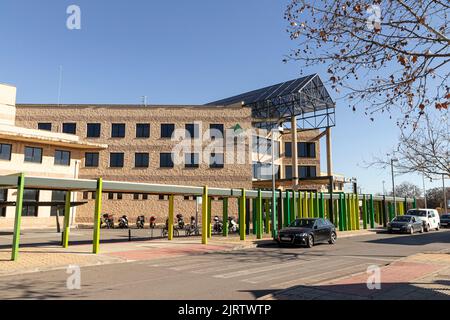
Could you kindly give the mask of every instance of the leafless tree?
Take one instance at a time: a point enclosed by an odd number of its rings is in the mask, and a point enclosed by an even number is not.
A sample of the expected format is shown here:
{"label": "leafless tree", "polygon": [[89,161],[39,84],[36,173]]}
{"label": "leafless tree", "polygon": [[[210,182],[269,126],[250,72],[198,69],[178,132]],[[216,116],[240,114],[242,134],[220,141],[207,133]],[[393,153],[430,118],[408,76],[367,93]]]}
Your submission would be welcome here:
{"label": "leafless tree", "polygon": [[385,157],[377,157],[367,166],[375,166],[381,168],[385,168],[390,166],[390,160],[393,156],[399,160],[395,165],[397,174],[416,173],[421,173],[430,178],[440,177],[443,173],[450,177],[450,134],[448,120],[432,121],[428,115],[424,115],[420,121],[414,128],[401,128],[401,134],[397,148]]}
{"label": "leafless tree", "polygon": [[299,47],[286,57],[285,61],[293,60],[300,61],[303,68],[325,64],[328,68],[329,78],[332,88],[341,93],[355,111],[358,106],[364,106],[366,113],[373,122],[376,112],[391,112],[394,107],[402,113],[401,125],[414,124],[423,114],[433,110],[446,111],[450,102],[449,72],[450,58],[450,48],[449,25],[450,3],[446,0],[292,0],[286,11],[285,18],[289,23],[288,31]]}
{"label": "leafless tree", "polygon": [[[422,190],[417,186],[416,185],[409,182],[403,182],[395,187],[395,193],[396,197],[400,197],[405,198],[403,197],[410,198],[418,198],[422,196]],[[389,194],[391,197],[393,194],[392,190]]]}

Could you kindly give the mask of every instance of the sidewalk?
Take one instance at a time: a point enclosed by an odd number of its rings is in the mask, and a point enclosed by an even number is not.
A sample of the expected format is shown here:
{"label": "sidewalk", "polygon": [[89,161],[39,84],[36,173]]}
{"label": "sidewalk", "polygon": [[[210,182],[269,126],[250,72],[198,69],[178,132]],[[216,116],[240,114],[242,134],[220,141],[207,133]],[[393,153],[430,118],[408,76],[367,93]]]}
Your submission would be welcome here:
{"label": "sidewalk", "polygon": [[[253,234],[247,235],[245,241],[241,241],[239,235],[234,234],[228,237],[216,236],[208,240],[208,246],[202,245],[200,237],[184,238],[175,238],[172,242],[167,239],[131,242],[101,243],[100,248],[100,254],[96,255],[92,254],[92,244],[73,245],[66,249],[52,245],[46,245],[35,247],[26,246],[21,248],[19,252],[19,260],[15,262],[10,261],[11,249],[0,249],[0,277],[8,275],[35,272],[65,268],[70,265],[87,266],[92,266],[104,264],[123,263],[134,261],[151,260],[214,252],[220,252],[258,247],[258,243],[264,243],[271,244],[273,240],[270,235],[264,235],[263,239],[259,240]],[[343,238],[357,236],[372,235],[375,231],[359,230],[360,231],[338,232],[338,238]]]}
{"label": "sidewalk", "polygon": [[369,290],[367,287],[368,273],[362,273],[335,280],[329,281],[313,286],[299,286],[280,291],[260,298],[262,300],[341,300],[345,299],[360,300],[417,300],[421,299],[438,300],[450,300],[450,250],[440,252],[416,254],[403,259],[398,260],[385,267],[381,268],[381,290]]}

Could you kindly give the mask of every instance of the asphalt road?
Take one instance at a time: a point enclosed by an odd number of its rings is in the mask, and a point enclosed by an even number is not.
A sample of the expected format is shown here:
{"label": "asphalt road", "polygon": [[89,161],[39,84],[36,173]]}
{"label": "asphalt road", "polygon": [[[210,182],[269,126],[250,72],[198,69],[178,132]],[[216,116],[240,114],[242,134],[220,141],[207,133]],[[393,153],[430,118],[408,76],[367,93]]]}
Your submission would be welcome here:
{"label": "asphalt road", "polygon": [[421,234],[401,235],[378,234],[340,239],[335,246],[326,244],[318,245],[311,249],[299,248],[279,248],[270,242],[263,243],[256,248],[227,252],[219,252],[156,260],[81,268],[81,290],[67,290],[66,285],[67,276],[66,270],[59,270],[0,278],[0,299],[147,299],[254,299],[278,290],[299,285],[312,285],[344,276],[366,271],[369,265],[383,266],[397,259],[421,252],[433,251],[450,248],[450,229]]}

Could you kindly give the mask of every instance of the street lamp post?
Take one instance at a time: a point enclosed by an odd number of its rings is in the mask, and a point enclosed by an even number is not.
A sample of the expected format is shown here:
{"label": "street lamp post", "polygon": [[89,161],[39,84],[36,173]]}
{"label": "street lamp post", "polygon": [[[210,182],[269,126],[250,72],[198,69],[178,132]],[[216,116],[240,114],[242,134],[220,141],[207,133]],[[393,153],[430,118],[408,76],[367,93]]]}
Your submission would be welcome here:
{"label": "street lamp post", "polygon": [[445,175],[443,172],[442,176],[443,190],[444,210],[444,214],[447,214],[448,212],[448,206],[446,194],[445,179]]}
{"label": "street lamp post", "polygon": [[383,186],[383,195],[386,195],[385,182],[387,181],[383,180],[382,182]]}
{"label": "street lamp post", "polygon": [[396,206],[396,197],[395,188],[394,171],[394,162],[398,161],[398,159],[394,158],[392,158],[391,161],[391,166],[392,184],[393,195],[394,203],[394,217],[397,213]]}

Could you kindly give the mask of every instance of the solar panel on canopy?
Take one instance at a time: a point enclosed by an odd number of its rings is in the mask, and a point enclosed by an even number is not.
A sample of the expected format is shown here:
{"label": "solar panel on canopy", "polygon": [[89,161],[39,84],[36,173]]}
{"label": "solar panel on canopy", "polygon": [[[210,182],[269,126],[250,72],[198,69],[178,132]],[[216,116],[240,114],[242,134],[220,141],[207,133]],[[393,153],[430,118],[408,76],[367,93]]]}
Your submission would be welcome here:
{"label": "solar panel on canopy", "polygon": [[228,98],[209,103],[206,105],[220,105],[225,106],[244,102],[244,104],[250,104],[276,97],[284,96],[289,94],[296,93],[309,81],[316,75],[310,75],[305,77],[304,77],[281,83],[263,88],[248,92]]}

